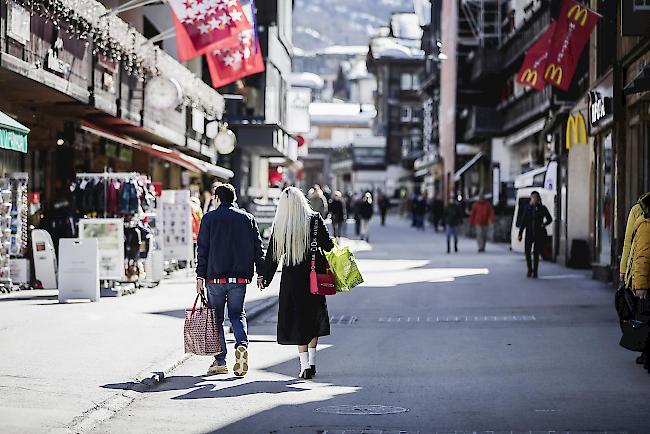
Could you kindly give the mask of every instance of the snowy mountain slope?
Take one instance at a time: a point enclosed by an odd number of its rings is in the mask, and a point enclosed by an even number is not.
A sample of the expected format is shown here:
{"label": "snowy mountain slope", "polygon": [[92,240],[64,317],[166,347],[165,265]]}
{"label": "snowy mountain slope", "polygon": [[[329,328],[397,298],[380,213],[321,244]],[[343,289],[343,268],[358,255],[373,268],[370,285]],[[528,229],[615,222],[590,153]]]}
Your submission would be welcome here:
{"label": "snowy mountain slope", "polygon": [[294,28],[293,39],[294,45],[302,49],[307,50],[326,47],[332,45],[367,45],[369,36],[380,26],[387,25],[391,12],[413,12],[413,0],[296,0],[293,14]]}

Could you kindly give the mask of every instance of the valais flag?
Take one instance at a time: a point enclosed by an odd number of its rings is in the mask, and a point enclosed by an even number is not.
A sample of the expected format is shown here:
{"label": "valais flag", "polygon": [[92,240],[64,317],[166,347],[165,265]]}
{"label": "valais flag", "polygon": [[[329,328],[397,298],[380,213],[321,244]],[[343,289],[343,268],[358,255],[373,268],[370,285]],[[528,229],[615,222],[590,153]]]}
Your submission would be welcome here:
{"label": "valais flag", "polygon": [[564,0],[562,6],[559,17],[557,20],[546,63],[544,74],[544,80],[554,86],[566,91],[570,86],[576,68],[583,50],[601,16],[583,5],[573,0]]}
{"label": "valais flag", "polygon": [[552,21],[549,25],[546,30],[541,36],[529,49],[526,53],[523,63],[517,76],[517,82],[523,85],[531,87],[539,92],[544,87],[545,81],[543,77],[546,66],[550,45],[555,29],[555,21]]}
{"label": "valais flag", "polygon": [[244,12],[240,0],[168,0],[174,15],[174,20],[177,36],[177,45],[180,61],[186,61],[217,48],[221,45],[230,43],[229,40],[244,31],[252,29],[252,24]]}
{"label": "valais flag", "polygon": [[256,73],[263,72],[265,68],[264,61],[259,45],[258,41],[253,30],[241,32],[237,38],[233,38],[228,46],[224,46],[214,50],[206,54],[206,58],[211,76],[213,87],[218,88],[233,82],[239,79]]}

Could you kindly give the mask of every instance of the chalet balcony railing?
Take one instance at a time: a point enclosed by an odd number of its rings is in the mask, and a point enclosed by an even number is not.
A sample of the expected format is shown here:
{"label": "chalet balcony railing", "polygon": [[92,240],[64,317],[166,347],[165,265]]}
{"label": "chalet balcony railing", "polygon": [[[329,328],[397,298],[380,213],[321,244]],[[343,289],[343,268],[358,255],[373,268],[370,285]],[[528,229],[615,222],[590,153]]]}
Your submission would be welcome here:
{"label": "chalet balcony railing", "polygon": [[467,119],[464,140],[469,141],[475,141],[492,137],[497,136],[502,132],[502,120],[501,113],[494,108],[488,107],[480,107],[474,106],[469,108],[469,111]]}
{"label": "chalet balcony railing", "polygon": [[521,59],[525,52],[538,38],[545,30],[551,21],[551,12],[549,6],[541,6],[538,10],[534,12],[530,19],[512,33],[503,43],[500,48],[502,55],[502,68],[507,68]]}
{"label": "chalet balcony railing", "polygon": [[524,94],[513,100],[502,103],[497,108],[500,113],[503,120],[502,127],[502,131],[506,134],[521,127],[531,120],[539,117],[549,109],[552,105],[554,92],[551,86],[547,85],[540,91],[529,90]]}

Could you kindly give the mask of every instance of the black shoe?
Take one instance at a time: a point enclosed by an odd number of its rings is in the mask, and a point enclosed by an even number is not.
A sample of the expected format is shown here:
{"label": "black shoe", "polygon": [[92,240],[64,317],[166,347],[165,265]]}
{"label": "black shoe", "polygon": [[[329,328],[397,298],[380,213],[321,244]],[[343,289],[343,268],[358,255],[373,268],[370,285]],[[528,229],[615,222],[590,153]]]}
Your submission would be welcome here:
{"label": "black shoe", "polygon": [[644,353],[636,358],[636,363],[641,365],[645,364],[646,359],[646,355]]}
{"label": "black shoe", "polygon": [[533,274],[531,270],[528,270],[527,274],[527,278],[531,278]]}
{"label": "black shoe", "polygon": [[538,274],[537,271],[534,271],[532,276],[535,280],[536,279],[538,278]]}
{"label": "black shoe", "polygon": [[312,377],[315,377],[316,375],[316,365],[310,365],[310,372]]}
{"label": "black shoe", "polygon": [[299,376],[299,378],[304,379],[311,379],[312,377],[311,368],[303,369]]}

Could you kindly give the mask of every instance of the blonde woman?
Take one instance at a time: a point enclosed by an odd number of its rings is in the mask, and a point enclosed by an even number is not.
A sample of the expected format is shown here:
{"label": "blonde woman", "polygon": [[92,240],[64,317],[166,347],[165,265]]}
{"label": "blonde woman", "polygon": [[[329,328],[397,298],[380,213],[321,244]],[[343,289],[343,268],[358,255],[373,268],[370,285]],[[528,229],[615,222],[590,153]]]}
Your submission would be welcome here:
{"label": "blonde woman", "polygon": [[[325,296],[310,294],[310,275],[311,246],[316,247],[316,270],[320,273],[324,272],[327,262],[321,250],[330,251],[333,247],[327,228],[320,214],[312,210],[306,198],[300,190],[294,187],[288,187],[281,194],[273,225],[273,230],[265,261],[264,285],[268,286],[273,278],[279,264],[283,266],[280,286],[277,340],[280,345],[298,345],[300,365],[300,378],[309,379],[316,374],[316,349],[318,337],[330,335],[329,317]],[[316,224],[318,226],[316,237],[313,236]]]}

